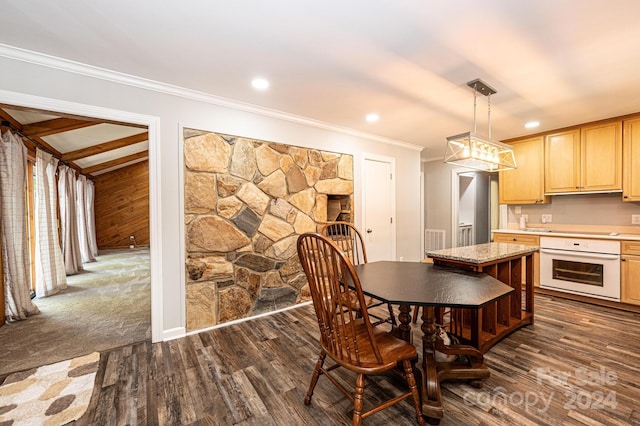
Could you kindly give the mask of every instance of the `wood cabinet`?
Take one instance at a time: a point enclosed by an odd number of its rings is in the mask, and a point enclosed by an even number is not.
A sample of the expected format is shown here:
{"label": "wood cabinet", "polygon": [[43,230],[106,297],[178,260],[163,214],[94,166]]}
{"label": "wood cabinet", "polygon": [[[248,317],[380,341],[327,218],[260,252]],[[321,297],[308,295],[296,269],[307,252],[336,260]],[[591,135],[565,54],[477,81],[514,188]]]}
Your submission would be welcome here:
{"label": "wood cabinet", "polygon": [[621,246],[621,296],[621,302],[640,305],[640,242],[632,241],[622,241]]}
{"label": "wood cabinet", "polygon": [[559,193],[592,192],[617,191],[622,189],[622,121],[611,121],[602,123],[550,134],[545,137],[545,190],[546,194]]}
{"label": "wood cabinet", "polygon": [[544,138],[541,136],[508,142],[512,146],[517,165],[516,169],[499,172],[499,204],[544,204],[550,202],[550,197],[544,195],[545,190],[544,179]]}
{"label": "wood cabinet", "polygon": [[623,201],[634,202],[640,201],[640,117],[635,119],[625,120],[624,123],[623,150]]}
{"label": "wood cabinet", "polygon": [[[540,242],[540,237],[537,235],[524,234],[504,233],[494,232],[493,237],[493,242],[520,244],[530,246],[539,246]],[[538,252],[533,254],[533,281],[534,287],[539,287],[540,283],[540,256]]]}

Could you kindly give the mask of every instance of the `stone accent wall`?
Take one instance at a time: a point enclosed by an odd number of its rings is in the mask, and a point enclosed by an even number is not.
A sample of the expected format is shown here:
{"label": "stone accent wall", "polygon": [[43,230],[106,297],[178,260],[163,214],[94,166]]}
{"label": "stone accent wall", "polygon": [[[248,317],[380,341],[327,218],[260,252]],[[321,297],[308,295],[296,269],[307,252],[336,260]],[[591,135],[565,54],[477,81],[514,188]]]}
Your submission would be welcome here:
{"label": "stone accent wall", "polygon": [[351,211],[353,202],[353,156],[190,129],[184,129],[186,261],[186,299],[187,329],[191,331],[287,307],[310,299],[307,282],[297,257],[296,244],[298,235],[319,229],[317,225],[327,221],[327,200],[329,195],[348,195]]}

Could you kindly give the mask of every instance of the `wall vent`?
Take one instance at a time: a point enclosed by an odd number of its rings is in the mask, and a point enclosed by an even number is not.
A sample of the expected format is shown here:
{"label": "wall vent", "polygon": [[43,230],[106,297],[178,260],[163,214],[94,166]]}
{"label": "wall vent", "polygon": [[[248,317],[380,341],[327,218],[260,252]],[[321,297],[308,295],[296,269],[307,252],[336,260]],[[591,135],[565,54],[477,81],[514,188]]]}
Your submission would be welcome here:
{"label": "wall vent", "polygon": [[426,251],[439,250],[445,248],[445,230],[431,229],[425,229],[425,245]]}

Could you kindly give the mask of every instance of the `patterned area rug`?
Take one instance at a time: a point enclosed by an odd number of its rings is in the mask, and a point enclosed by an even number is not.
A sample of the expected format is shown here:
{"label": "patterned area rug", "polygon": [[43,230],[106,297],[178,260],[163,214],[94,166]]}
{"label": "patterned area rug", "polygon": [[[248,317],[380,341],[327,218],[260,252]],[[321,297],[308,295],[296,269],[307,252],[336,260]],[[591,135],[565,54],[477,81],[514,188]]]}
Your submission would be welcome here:
{"label": "patterned area rug", "polygon": [[39,425],[63,425],[71,421],[79,419],[87,409],[92,393],[99,360],[99,353],[95,352],[88,355],[17,373],[8,376],[0,388],[0,426]]}

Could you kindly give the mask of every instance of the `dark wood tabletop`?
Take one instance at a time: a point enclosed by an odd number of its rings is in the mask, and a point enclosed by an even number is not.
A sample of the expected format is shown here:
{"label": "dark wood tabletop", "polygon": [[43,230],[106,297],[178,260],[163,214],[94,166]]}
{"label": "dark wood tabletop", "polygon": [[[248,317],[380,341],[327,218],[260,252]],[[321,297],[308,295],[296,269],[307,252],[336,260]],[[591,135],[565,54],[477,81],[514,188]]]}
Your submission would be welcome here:
{"label": "dark wood tabletop", "polygon": [[354,266],[360,279],[363,291],[366,294],[387,303],[440,307],[480,308],[514,291],[511,287],[486,274],[433,265],[429,263],[389,261],[379,261]]}

